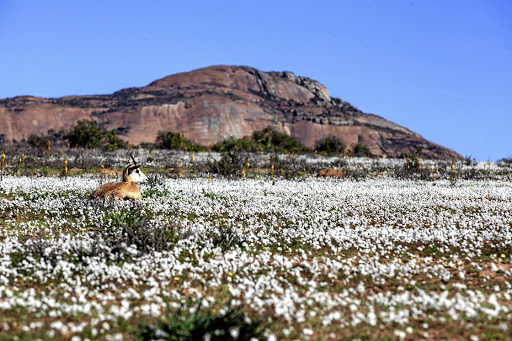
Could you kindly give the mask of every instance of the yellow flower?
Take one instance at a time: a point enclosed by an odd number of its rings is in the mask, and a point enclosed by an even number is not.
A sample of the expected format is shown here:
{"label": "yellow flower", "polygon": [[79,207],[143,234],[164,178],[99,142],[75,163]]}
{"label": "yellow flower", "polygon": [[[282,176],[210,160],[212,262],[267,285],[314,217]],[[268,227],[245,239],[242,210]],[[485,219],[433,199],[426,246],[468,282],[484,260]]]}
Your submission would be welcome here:
{"label": "yellow flower", "polygon": [[501,256],[501,258],[505,258],[506,256],[506,255],[502,253]]}

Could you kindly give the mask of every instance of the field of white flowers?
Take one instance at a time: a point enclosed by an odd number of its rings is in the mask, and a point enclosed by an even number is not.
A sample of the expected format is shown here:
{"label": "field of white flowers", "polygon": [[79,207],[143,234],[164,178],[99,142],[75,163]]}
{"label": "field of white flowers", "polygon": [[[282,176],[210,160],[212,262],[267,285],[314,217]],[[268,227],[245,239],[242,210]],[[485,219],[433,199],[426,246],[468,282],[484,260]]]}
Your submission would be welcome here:
{"label": "field of white flowers", "polygon": [[[471,340],[512,339],[512,181],[492,163],[480,167],[497,168],[494,179],[436,179],[437,169],[426,179],[400,179],[382,172],[359,179],[322,179],[311,175],[288,178],[259,174],[244,178],[231,179],[207,174],[178,177],[163,177],[142,186],[142,202],[107,202],[89,199],[89,193],[101,183],[99,174],[83,174],[64,177],[5,174],[0,184],[0,339],[26,339],[118,340],[139,338],[142,325],[151,326],[177,312],[186,316],[198,311],[221,314],[230,306],[243,312],[247,321],[262,321],[265,338],[283,340],[333,339],[392,340],[450,339]],[[375,161],[362,160],[359,168],[370,167]],[[189,162],[198,162],[197,157],[188,157]],[[237,336],[240,330],[231,330],[231,335]]]}

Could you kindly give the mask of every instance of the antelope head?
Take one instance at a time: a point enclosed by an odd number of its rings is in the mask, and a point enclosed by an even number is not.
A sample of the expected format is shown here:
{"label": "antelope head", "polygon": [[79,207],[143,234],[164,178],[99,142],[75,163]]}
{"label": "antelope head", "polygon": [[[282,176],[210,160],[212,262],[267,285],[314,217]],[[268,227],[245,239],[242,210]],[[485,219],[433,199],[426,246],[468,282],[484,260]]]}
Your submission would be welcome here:
{"label": "antelope head", "polygon": [[138,169],[143,165],[137,165],[137,163],[134,157],[133,152],[132,150],[130,153],[130,157],[134,163],[130,163],[124,168],[123,173],[123,181],[126,182],[142,182],[146,181],[147,178],[145,174],[143,174],[142,170]]}

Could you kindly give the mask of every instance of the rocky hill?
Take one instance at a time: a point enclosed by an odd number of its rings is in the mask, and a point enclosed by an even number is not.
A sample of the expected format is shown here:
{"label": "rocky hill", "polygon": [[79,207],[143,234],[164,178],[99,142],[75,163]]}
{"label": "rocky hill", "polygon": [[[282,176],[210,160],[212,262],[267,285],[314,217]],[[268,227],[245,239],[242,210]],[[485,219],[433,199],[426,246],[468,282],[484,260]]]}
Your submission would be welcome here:
{"label": "rocky hill", "polygon": [[144,142],[154,142],[159,131],[171,131],[183,133],[186,138],[203,145],[210,145],[230,136],[239,138],[270,126],[279,131],[292,135],[310,147],[314,147],[315,142],[329,135],[336,135],[348,146],[361,142],[368,145],[372,154],[394,156],[403,152],[408,153],[417,146],[422,146],[425,157],[446,159],[462,157],[453,151],[426,140],[416,133],[376,115],[366,114],[339,98],[332,98],[325,87],[316,81],[287,72],[264,72],[250,67],[226,66],[213,66],[193,71],[172,75],[155,81],[145,87],[124,89],[109,95],[75,96],[56,98],[44,98],[24,96],[0,100],[0,135],[7,141],[27,139],[31,133],[45,133],[49,130],[71,129],[80,119],[95,119],[108,130],[117,129],[121,137],[133,144]]}

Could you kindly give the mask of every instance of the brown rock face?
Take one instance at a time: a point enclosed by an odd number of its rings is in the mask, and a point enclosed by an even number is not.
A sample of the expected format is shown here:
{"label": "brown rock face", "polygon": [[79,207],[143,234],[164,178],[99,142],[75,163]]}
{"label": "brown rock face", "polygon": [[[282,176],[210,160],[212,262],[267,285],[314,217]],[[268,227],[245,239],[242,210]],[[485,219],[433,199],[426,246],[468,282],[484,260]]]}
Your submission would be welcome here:
{"label": "brown rock face", "polygon": [[230,136],[239,138],[270,126],[279,131],[292,135],[309,147],[314,147],[317,141],[330,135],[338,136],[347,146],[360,142],[368,145],[372,154],[395,156],[403,152],[408,153],[417,146],[422,146],[425,157],[446,159],[461,158],[459,154],[428,141],[412,131],[374,115],[363,113],[348,103],[338,98],[331,98],[326,88],[312,79],[297,76],[290,72],[264,72],[249,67],[213,66],[206,68],[169,76],[158,80],[145,87],[124,89],[111,95],[74,96],[51,99],[24,96],[0,100],[0,134],[7,141],[27,139],[31,133],[46,133],[48,129],[71,129],[80,119],[95,119],[107,129],[119,129],[123,138],[133,144],[144,142],[154,142],[159,131],[170,131],[183,133],[186,138],[203,145],[210,145]]}

